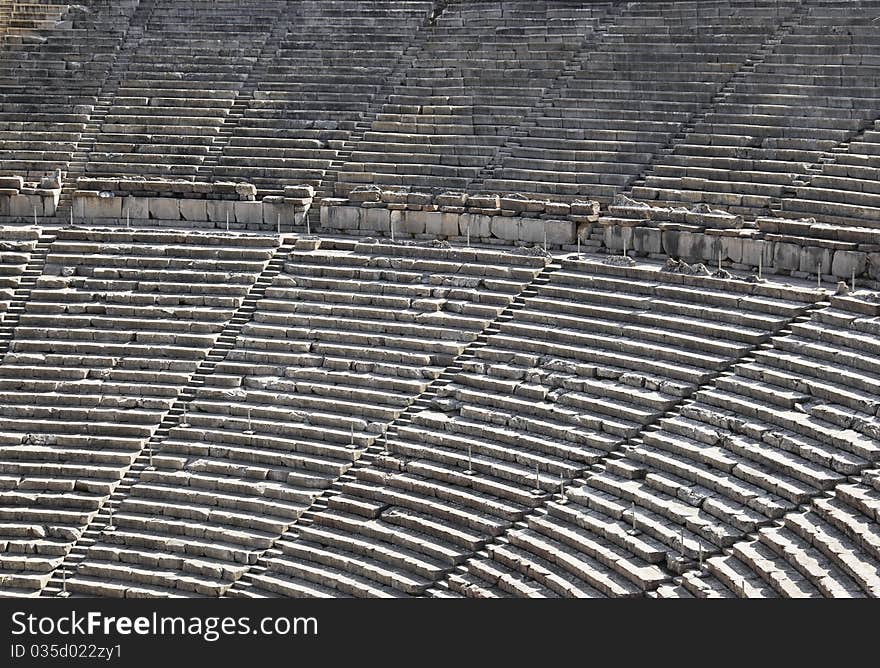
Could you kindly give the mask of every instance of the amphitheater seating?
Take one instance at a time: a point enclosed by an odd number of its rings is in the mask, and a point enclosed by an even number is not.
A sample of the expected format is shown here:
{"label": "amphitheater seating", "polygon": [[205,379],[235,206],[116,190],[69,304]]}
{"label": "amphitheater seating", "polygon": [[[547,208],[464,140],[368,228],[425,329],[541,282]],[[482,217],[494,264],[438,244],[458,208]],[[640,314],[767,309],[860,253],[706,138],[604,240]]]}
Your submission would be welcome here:
{"label": "amphitheater seating", "polygon": [[824,222],[875,228],[880,227],[880,129],[880,121],[875,121],[873,126],[855,141],[833,148],[831,153],[820,158],[819,173],[804,177],[804,184],[797,184],[795,196],[783,199],[781,214],[794,217],[813,216]]}
{"label": "amphitheater seating", "polygon": [[235,248],[228,248],[229,238],[218,234],[102,231],[82,229],[60,229],[48,255],[46,268],[31,295],[0,368],[0,476],[3,488],[0,504],[0,575],[6,575],[7,586],[14,591],[38,591],[107,496],[111,493],[192,374],[269,259],[277,241],[260,237],[237,237]]}
{"label": "amphitheater seating", "polygon": [[0,47],[0,174],[23,176],[32,181],[59,168],[65,172],[112,63],[137,2],[133,0],[83,0],[67,11],[67,5],[25,5],[44,9],[48,13],[39,20],[32,19],[33,25],[10,30]]}
{"label": "amphitheater seating", "polygon": [[[291,590],[333,582],[341,570],[360,573],[365,588],[344,593],[423,594],[440,578],[546,501],[563,484],[568,484],[740,356],[779,329],[809,304],[766,295],[757,287],[742,282],[736,296],[722,291],[723,284],[687,285],[683,277],[664,275],[655,268],[634,269],[591,262],[567,261],[510,319],[502,320],[499,331],[461,361],[462,370],[428,408],[395,426],[374,465],[352,469],[353,480],[341,485],[342,494],[331,497],[329,509],[316,514],[313,526],[295,528],[299,539],[282,541],[279,556],[269,559],[266,573],[251,576],[254,588],[283,591],[284,572],[292,577]],[[593,583],[584,591],[637,591],[615,580],[615,586]],[[291,561],[308,563],[300,572],[291,570]],[[541,540],[528,533],[524,544]]]}
{"label": "amphitheater seating", "polygon": [[598,20],[607,10],[610,3],[544,2],[451,2],[434,24],[379,115],[337,174],[337,192],[344,194],[356,185],[377,184],[423,188],[464,188],[492,158],[509,135],[564,70],[567,62],[578,52]]}
{"label": "amphitheater seating", "polygon": [[135,591],[220,595],[316,498],[348,469],[386,428],[543,267],[544,258],[514,253],[325,241],[318,250],[294,251],[228,355],[197,393],[186,418],[188,426],[173,428],[154,458],[155,469],[143,472],[114,517],[117,530],[91,549],[69,584],[72,591],[134,595]]}
{"label": "amphitheater seating", "polygon": [[[880,3],[832,3],[820,0],[805,3],[806,14],[768,55],[701,118],[670,155],[658,161],[642,187],[633,188],[633,196],[670,202],[697,202],[723,206],[729,211],[754,217],[781,208],[780,198],[795,195],[793,176],[809,174],[808,166],[818,163],[825,154],[871,124],[880,111],[880,95],[877,88],[879,44],[873,22],[880,8]],[[858,204],[858,195],[853,195],[849,203]]]}
{"label": "amphitheater seating", "polygon": [[831,494],[818,498],[802,510],[785,517],[778,525],[761,530],[755,539],[733,545],[724,555],[708,559],[703,572],[692,571],[683,575],[680,586],[657,591],[661,597],[728,597],[741,596],[775,598],[860,597],[880,595],[880,570],[877,565],[880,554],[880,535],[876,529],[880,507],[880,486],[878,471],[866,471],[858,482],[840,484]]}
{"label": "amphitheater seating", "polygon": [[104,118],[86,167],[86,175],[128,176],[147,175],[193,179],[213,144],[222,141],[224,120],[231,112],[239,91],[244,86],[267,44],[272,27],[283,13],[284,3],[279,0],[216,1],[200,0],[183,4],[170,0],[156,0],[145,21],[144,31],[135,44],[111,105]]}
{"label": "amphitheater seating", "polygon": [[632,181],[677,134],[693,114],[710,101],[732,75],[765,40],[796,3],[772,0],[750,3],[723,0],[697,3],[656,2],[628,3],[620,15],[578,56],[578,68],[522,137],[512,142],[510,153],[482,186],[486,191],[523,192],[564,198],[585,197],[606,201]]}
{"label": "amphitheater seating", "polygon": [[243,179],[256,184],[262,193],[278,194],[286,184],[303,183],[318,186],[330,165],[365,113],[370,110],[383,86],[399,66],[399,62],[433,7],[433,3],[422,1],[391,2],[368,0],[335,0],[331,3],[320,1],[296,2],[288,16],[290,30],[274,48],[271,60],[262,67],[253,99],[239,122],[213,171],[216,178]]}
{"label": "amphitheater seating", "polygon": [[19,228],[8,227],[0,229],[0,317],[4,313],[15,296],[15,292],[27,264],[40,236],[39,230],[31,228]]}

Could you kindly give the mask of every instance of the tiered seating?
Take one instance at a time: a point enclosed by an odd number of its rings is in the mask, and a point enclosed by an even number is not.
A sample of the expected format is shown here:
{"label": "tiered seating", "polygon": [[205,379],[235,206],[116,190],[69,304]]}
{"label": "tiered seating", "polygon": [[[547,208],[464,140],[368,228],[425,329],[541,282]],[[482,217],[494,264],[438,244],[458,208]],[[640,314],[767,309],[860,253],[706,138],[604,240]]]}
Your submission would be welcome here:
{"label": "tiered seating", "polygon": [[465,188],[505,142],[511,131],[538,102],[577,51],[611,3],[567,2],[538,3],[519,0],[515,2],[472,2],[450,3],[429,31],[428,39],[414,57],[401,86],[397,86],[373,124],[337,175],[338,191],[345,194],[355,186],[369,183],[424,188]]}
{"label": "tiered seating", "polygon": [[[66,14],[64,23],[50,29],[40,28],[37,39],[26,35],[34,30],[28,27],[22,35],[9,34],[0,49],[0,174],[25,176],[32,181],[59,168],[65,171],[110,67],[137,2],[133,0],[82,0]],[[44,6],[57,12],[57,8]]]}
{"label": "tiered seating", "polygon": [[380,89],[384,85],[433,7],[433,2],[415,1],[336,0],[331,3],[320,0],[292,3],[284,12],[291,20],[291,29],[262,71],[252,102],[245,112],[214,170],[214,177],[240,179],[256,184],[262,192],[282,191],[284,184],[303,183],[317,186],[358,121],[371,107]]}
{"label": "tiered seating", "polygon": [[0,229],[0,317],[5,312],[10,302],[14,297],[14,292],[18,286],[21,277],[40,236],[40,230],[32,228],[20,228],[9,227]]}
{"label": "tiered seating", "polygon": [[629,3],[607,31],[578,58],[581,66],[523,138],[516,140],[509,155],[482,188],[490,191],[534,193],[568,198],[579,197],[606,200],[630,183],[701,107],[709,102],[730,76],[760,45],[795,4],[785,0],[766,0],[744,3],[733,0],[717,0],[696,3],[662,2]]}
{"label": "tiered seating", "polygon": [[840,484],[830,495],[818,498],[803,510],[787,516],[776,526],[760,530],[757,539],[735,544],[724,555],[708,559],[704,573],[690,572],[685,574],[679,588],[661,591],[662,596],[731,597],[735,596],[800,598],[813,597],[880,597],[880,532],[877,527],[880,516],[880,475],[876,469],[865,473],[859,482]]}
{"label": "tiered seating", "polygon": [[[880,5],[874,1],[854,3],[819,0],[806,3],[810,10],[776,48],[744,78],[736,82],[731,93],[700,120],[672,154],[659,161],[643,187],[633,188],[635,197],[670,202],[699,202],[723,206],[733,212],[755,217],[780,207],[780,199],[792,193],[793,176],[809,174],[807,167],[821,160],[823,154],[875,120],[880,109],[880,90],[877,86],[880,48],[875,21]],[[858,196],[854,196],[851,203],[858,204]]]}
{"label": "tiered seating", "polygon": [[[797,188],[795,197],[784,199],[782,211],[784,215],[797,216],[816,216],[823,222],[870,227],[880,227],[880,121],[875,121],[873,129],[867,131],[856,141],[848,145],[845,150],[835,151],[822,160],[821,173],[808,178],[808,184]],[[877,86],[880,81],[880,72],[872,80],[871,86]]]}
{"label": "tiered seating", "polygon": [[[770,297],[750,284],[711,281],[691,287],[652,268],[635,269],[569,261],[518,310],[472,359],[463,359],[462,371],[431,407],[397,426],[387,443],[387,455],[378,457],[373,465],[352,471],[357,479],[341,484],[342,493],[330,499],[330,508],[317,514],[313,526],[296,528],[300,539],[283,541],[280,556],[269,560],[268,573],[251,576],[258,588],[284,593],[307,593],[313,585],[330,586],[344,573],[357,573],[358,587],[340,588],[341,594],[422,594],[437,580],[548,499],[549,494],[578,477],[594,463],[669,410],[718,371],[766,339],[805,307],[805,303]],[[522,562],[524,571],[571,569],[586,579],[564,592],[633,593],[637,588],[623,576],[607,573],[615,547],[601,544],[602,556],[565,558],[550,566],[541,548],[556,538],[553,519],[529,519],[529,524],[546,533],[514,532],[507,538],[514,547],[493,545],[498,569]],[[571,577],[557,572],[542,585],[557,590]],[[589,584],[587,572],[598,563],[606,563]],[[644,575],[652,582],[657,576],[646,566]]]}
{"label": "tiered seating", "polygon": [[119,595],[196,593],[219,595],[243,573],[327,487],[331,485],[387,427],[544,266],[543,258],[504,252],[344,243],[335,248],[327,240],[319,250],[294,252],[227,356],[196,395],[186,418],[188,426],[173,428],[154,460],[155,470],[144,472],[115,516],[116,531],[92,548],[70,586],[73,591]]}
{"label": "tiered seating", "polygon": [[277,242],[263,237],[237,237],[231,250],[228,237],[217,234],[100,231],[81,229],[60,229],[47,258],[46,270],[37,282],[0,368],[0,573],[6,577],[3,593],[38,591],[128,468],[224,327],[269,259]]}
{"label": "tiered seating", "polygon": [[221,127],[234,102],[238,91],[247,79],[267,40],[274,24],[282,19],[287,3],[280,0],[199,0],[183,3],[172,0],[157,0],[121,80],[112,104],[105,116],[86,168],[88,175],[155,175],[193,178],[211,146],[222,138]]}

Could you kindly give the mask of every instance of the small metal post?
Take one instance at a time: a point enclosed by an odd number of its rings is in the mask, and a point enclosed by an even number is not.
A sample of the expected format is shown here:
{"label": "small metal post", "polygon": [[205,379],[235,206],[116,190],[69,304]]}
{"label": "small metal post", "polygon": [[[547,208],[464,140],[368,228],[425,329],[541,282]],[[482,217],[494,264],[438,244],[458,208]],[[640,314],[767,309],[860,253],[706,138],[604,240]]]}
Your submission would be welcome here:
{"label": "small metal post", "polygon": [[545,220],[543,227],[544,240],[543,244],[543,248],[546,253],[548,246],[548,242],[547,225]]}
{"label": "small metal post", "polygon": [[472,461],[472,446],[468,445],[468,466],[464,473],[467,475],[474,475],[475,472],[473,468]]}
{"label": "small metal post", "polygon": [[306,213],[305,217],[306,227],[306,231],[307,235],[311,236],[310,225],[310,220],[307,213]]}
{"label": "small metal post", "polygon": [[822,264],[823,263],[819,262],[817,270],[817,288],[821,289],[822,285]]}
{"label": "small metal post", "polygon": [[624,226],[622,229],[623,255],[623,257],[628,257],[627,244],[626,233],[626,229]]}
{"label": "small metal post", "polygon": [[763,256],[763,246],[759,254],[758,273],[758,278],[760,279],[762,278]]}
{"label": "small metal post", "polygon": [[189,427],[189,425],[187,421],[187,406],[188,405],[184,404],[182,417],[179,426],[184,428]]}
{"label": "small metal post", "polygon": [[469,215],[468,219],[466,231],[466,237],[467,247],[470,247],[471,243],[471,220]]}
{"label": "small metal post", "polygon": [[148,445],[148,465],[151,469],[153,466],[153,449],[152,445]]}
{"label": "small metal post", "polygon": [[38,225],[36,208],[34,205],[33,209],[34,221],[34,225],[36,226]]}
{"label": "small metal post", "polygon": [[535,477],[535,487],[534,494],[538,495],[542,494],[540,483],[539,470],[539,466],[540,465],[536,464]]}
{"label": "small metal post", "polygon": [[680,530],[680,553],[683,558],[684,556],[685,550],[684,533],[684,527],[682,526]]}
{"label": "small metal post", "polygon": [[70,211],[69,209],[70,219],[70,225],[72,226],[74,223],[73,204],[71,202]]}
{"label": "small metal post", "polygon": [[66,569],[62,567],[61,569],[62,585],[62,590],[60,596],[64,597],[68,597],[69,593],[66,587]]}
{"label": "small metal post", "polygon": [[722,271],[722,251],[720,246],[719,245],[718,256],[718,268],[719,272]]}
{"label": "small metal post", "polygon": [[851,291],[854,292],[856,291],[856,281],[855,277],[856,273],[855,272],[855,268],[852,269],[851,287]]}
{"label": "small metal post", "polygon": [[131,227],[130,211],[130,207],[128,206],[127,205],[126,212],[126,227]]}
{"label": "small metal post", "polygon": [[227,208],[226,215],[226,231],[228,232],[230,231],[229,220],[229,212]]}
{"label": "small metal post", "polygon": [[567,504],[567,498],[564,480],[563,475],[560,471],[560,504]]}
{"label": "small metal post", "polygon": [[249,435],[255,434],[252,428],[252,417],[251,413],[252,409],[249,407],[247,410],[247,430],[245,430],[244,434]]}
{"label": "small metal post", "polygon": [[107,525],[105,529],[108,531],[114,531],[115,527],[113,523],[113,507],[108,500],[108,521]]}
{"label": "small metal post", "polygon": [[354,431],[354,427],[352,423],[350,426],[350,442],[347,447],[350,449],[354,449],[355,447]]}
{"label": "small metal post", "polygon": [[700,542],[699,545],[699,567],[701,571],[703,568],[703,553],[702,542]]}
{"label": "small metal post", "polygon": [[279,212],[277,215],[277,233],[280,238],[281,235],[281,217]]}
{"label": "small metal post", "polygon": [[636,520],[636,511],[635,504],[633,501],[631,504],[631,514],[632,532],[633,534],[637,533]]}

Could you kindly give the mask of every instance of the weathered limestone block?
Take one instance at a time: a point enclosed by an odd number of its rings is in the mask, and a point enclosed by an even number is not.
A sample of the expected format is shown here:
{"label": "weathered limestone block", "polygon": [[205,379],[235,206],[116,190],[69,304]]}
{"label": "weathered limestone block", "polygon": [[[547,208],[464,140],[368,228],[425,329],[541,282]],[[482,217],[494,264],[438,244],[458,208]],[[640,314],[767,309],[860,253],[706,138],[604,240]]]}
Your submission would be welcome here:
{"label": "weathered limestone block", "polygon": [[24,179],[20,176],[2,176],[0,179],[0,189],[9,190],[20,191],[24,185]]}
{"label": "weathered limestone block", "polygon": [[292,198],[303,198],[312,199],[314,196],[314,187],[310,185],[289,185],[284,187],[284,196]]}
{"label": "weathered limestone block", "polygon": [[209,221],[225,223],[227,219],[231,222],[235,222],[234,207],[234,202],[226,200],[206,200],[206,207]]}
{"label": "weathered limestone block", "polygon": [[827,248],[808,246],[810,247],[801,247],[799,269],[799,271],[809,274],[816,274],[820,269],[822,274],[827,274],[831,272],[834,251]]}
{"label": "weathered limestone block", "polygon": [[257,192],[256,187],[252,184],[240,183],[235,185],[235,193],[239,196],[240,200],[250,202],[255,201]]}
{"label": "weathered limestone block", "polygon": [[669,230],[662,230],[663,251],[671,257],[684,259],[689,261],[698,260],[710,260],[717,257],[717,247],[715,239],[703,234],[683,231]]}
{"label": "weathered limestone block", "polygon": [[576,223],[567,220],[539,219],[521,219],[519,227],[520,241],[542,244],[546,240],[547,244],[556,245],[574,244],[576,240]]}
{"label": "weathered limestone block", "polygon": [[377,186],[361,186],[353,189],[349,194],[349,200],[356,203],[365,202],[377,202],[381,201],[381,189]]}
{"label": "weathered limestone block", "polygon": [[37,216],[43,216],[43,208],[42,197],[35,195],[25,195],[21,194],[9,197],[9,215],[14,217],[32,219],[35,211]]}
{"label": "weathered limestone block", "polygon": [[122,202],[122,218],[126,220],[145,220],[149,218],[149,200],[146,198],[129,196],[129,197],[120,198]]}
{"label": "weathered limestone block", "polygon": [[368,209],[361,209],[360,214],[360,223],[359,228],[365,230],[370,230],[381,231],[390,234],[390,221],[391,211],[383,208],[372,208]]}
{"label": "weathered limestone block", "polygon": [[185,220],[190,221],[208,221],[207,206],[207,200],[189,199],[181,199],[179,202],[179,209],[181,217]]}
{"label": "weathered limestone block", "polygon": [[867,254],[862,252],[852,251],[838,250],[834,252],[831,267],[831,273],[837,277],[847,280],[854,276],[860,276],[865,273],[867,266]]}
{"label": "weathered limestone block", "polygon": [[241,200],[235,202],[233,207],[236,222],[241,224],[250,225],[261,225],[263,221],[263,217],[262,202]]}
{"label": "weathered limestone block", "polygon": [[631,228],[632,238],[632,248],[643,253],[654,254],[662,253],[663,248],[662,239],[662,234],[659,229],[646,227],[635,227]]}
{"label": "weathered limestone block", "polygon": [[773,244],[774,248],[772,266],[778,270],[798,271],[800,266],[800,253],[801,247],[793,244],[777,242]]}
{"label": "weathered limestone block", "polygon": [[492,224],[495,219],[500,217],[478,214],[468,213],[458,216],[458,235],[465,238],[469,235],[473,238],[488,238],[494,235]]}
{"label": "weathered limestone block", "polygon": [[446,213],[440,212],[427,219],[425,233],[428,234],[441,237],[453,237],[459,235],[460,221],[461,215],[453,213]]}
{"label": "weathered limestone block", "polygon": [[321,217],[321,225],[326,228],[344,230],[351,230],[358,229],[360,217],[360,208],[353,206],[322,206],[320,211]]}
{"label": "weathered limestone block", "polygon": [[464,207],[468,200],[468,194],[456,192],[445,192],[436,196],[433,202],[439,206]]}
{"label": "weathered limestone block", "polygon": [[[149,210],[150,218],[158,220],[180,220],[180,210],[178,200],[173,198],[149,198]],[[122,198],[118,198],[120,202]]]}

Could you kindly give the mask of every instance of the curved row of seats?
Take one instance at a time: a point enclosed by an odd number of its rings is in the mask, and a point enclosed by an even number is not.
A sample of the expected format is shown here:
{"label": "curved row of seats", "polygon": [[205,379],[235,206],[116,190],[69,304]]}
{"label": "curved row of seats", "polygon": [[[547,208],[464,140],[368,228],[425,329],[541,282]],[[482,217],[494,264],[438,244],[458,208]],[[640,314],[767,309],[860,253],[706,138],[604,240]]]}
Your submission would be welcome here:
{"label": "curved row of seats", "polygon": [[787,516],[778,525],[760,530],[754,539],[735,544],[722,555],[707,559],[704,570],[685,573],[679,584],[663,585],[657,592],[659,597],[679,598],[683,597],[722,598],[742,597],[763,598],[880,597],[880,530],[880,474],[874,469],[865,472],[859,480],[841,484],[831,493],[821,496],[797,512]]}
{"label": "curved row of seats", "polygon": [[15,293],[27,264],[40,236],[40,230],[33,228],[22,228],[6,227],[0,229],[0,317],[6,311],[10,302],[16,297]]}
{"label": "curved row of seats", "polygon": [[696,113],[716,95],[738,67],[742,67],[797,3],[773,0],[745,4],[729,0],[694,3],[663,2],[627,3],[608,28],[579,55],[577,70],[522,138],[512,141],[511,152],[482,186],[486,191],[523,192],[564,198],[585,197],[606,201],[635,179]]}
{"label": "curved row of seats", "polygon": [[71,228],[59,230],[46,258],[46,268],[34,287],[0,368],[0,573],[4,577],[3,594],[38,592],[123,476],[159,423],[273,254],[277,239],[237,236],[234,248],[229,248],[229,238],[218,234],[103,231]]}
{"label": "curved row of seats", "polygon": [[[297,595],[336,588],[339,595],[422,595],[480,549],[496,550],[498,538],[519,521],[537,522],[529,512],[547,503],[559,491],[658,419],[720,371],[764,341],[808,307],[814,295],[806,291],[776,291],[751,284],[672,276],[651,268],[618,267],[597,262],[565,261],[545,285],[538,285],[522,307],[498,324],[500,331],[459,361],[462,369],[427,409],[395,425],[380,454],[371,466],[355,467],[310,526],[298,526],[276,546],[261,571],[249,574],[239,592]],[[508,568],[516,560],[507,554],[543,540],[529,533],[518,548],[498,547]],[[605,593],[637,590],[616,580]],[[596,591],[605,586],[594,582],[582,591]]]}
{"label": "curved row of seats", "polygon": [[273,25],[284,14],[286,3],[272,0],[234,0],[179,2],[172,0],[156,0],[145,17],[143,34],[137,38],[123,72],[115,73],[120,81],[111,106],[107,111],[86,165],[87,175],[128,176],[145,175],[193,179],[214,144],[223,141],[223,125],[268,40]]}
{"label": "curved row of seats", "polygon": [[364,114],[370,110],[379,92],[393,73],[433,8],[434,3],[423,1],[392,2],[369,0],[311,0],[292,4],[283,13],[290,24],[289,31],[278,44],[269,45],[273,51],[271,59],[261,70],[253,98],[236,127],[213,172],[216,178],[245,180],[256,185],[261,192],[277,194],[288,184],[310,184],[317,187]]}
{"label": "curved row of seats", "polygon": [[[880,73],[880,41],[877,37],[875,20],[880,10],[880,3],[872,1],[852,3],[809,0],[804,4],[805,13],[765,58],[731,88],[675,147],[673,153],[656,161],[643,187],[632,188],[634,197],[670,202],[703,203],[722,206],[732,212],[754,217],[780,209],[782,198],[808,199],[805,192],[795,193],[795,178],[811,174],[810,167],[819,164],[826,155],[861,130],[871,126],[880,112],[880,95],[877,84]],[[823,207],[819,201],[812,210],[806,201],[797,203],[800,212],[834,216],[833,206]],[[845,200],[852,205],[867,203],[861,195],[852,192]],[[832,199],[828,191],[817,199]]]}
{"label": "curved row of seats", "polygon": [[[33,181],[60,168],[65,172],[110,70],[130,19],[138,2],[134,0],[84,0],[67,11],[64,22],[49,28],[40,22],[36,26],[22,29],[20,34],[7,34],[0,50],[0,174],[22,176]],[[58,6],[36,5],[43,8],[60,18]]]}
{"label": "curved row of seats", "polygon": [[[827,586],[812,582],[824,595],[877,595],[880,572],[872,550],[877,532],[875,511],[868,508],[860,521],[845,504],[862,493],[847,483],[880,462],[877,389],[880,379],[876,362],[880,343],[877,317],[847,311],[845,300],[836,300],[834,306],[815,312],[811,321],[791,323],[791,333],[777,338],[697,393],[674,414],[647,428],[623,449],[622,456],[605,461],[605,470],[588,476],[580,487],[568,493],[569,504],[549,503],[548,513],[561,527],[557,540],[536,553],[546,560],[553,555],[570,558],[573,540],[589,545],[603,537],[628,553],[605,563],[631,565],[628,571],[613,570],[622,577],[649,564],[667,564],[667,579],[705,558],[709,572],[742,595],[759,595],[755,574],[747,575],[738,561],[775,549],[780,556],[812,545],[817,555],[791,558],[790,568],[806,573],[812,558],[826,565],[829,573],[847,573]],[[487,591],[535,588],[535,580],[549,588],[545,571],[564,577],[541,561],[537,567],[520,554],[515,577],[506,572],[495,581],[495,589],[480,585],[488,569],[484,559],[449,581],[461,593],[482,595]],[[660,595],[671,596],[685,591],[702,596],[723,595],[712,579],[686,572],[681,586],[661,582]],[[584,573],[596,575],[596,567],[575,571],[566,564],[561,568],[580,586]],[[774,590],[783,595],[811,595],[812,590],[778,589]],[[641,590],[650,590],[657,582],[630,578]],[[531,531],[520,531],[507,538],[513,546]],[[542,525],[534,531],[547,533],[542,518],[528,518]],[[759,545],[742,543],[756,533]],[[493,548],[509,552],[512,548],[504,544]],[[581,550],[595,559],[590,548]]]}
{"label": "curved row of seats", "polygon": [[402,83],[395,87],[379,114],[337,174],[337,191],[343,195],[357,185],[374,184],[420,188],[464,189],[491,160],[510,134],[565,70],[567,62],[575,56],[612,3],[518,1],[514,2],[458,2],[448,4],[411,58]]}
{"label": "curved row of seats", "polygon": [[153,460],[154,468],[143,472],[113,517],[116,529],[92,546],[67,586],[72,592],[115,596],[221,594],[383,433],[385,429],[478,335],[544,266],[544,258],[508,252],[323,241],[319,249],[293,251],[226,358],[197,391],[182,425],[172,429]]}

